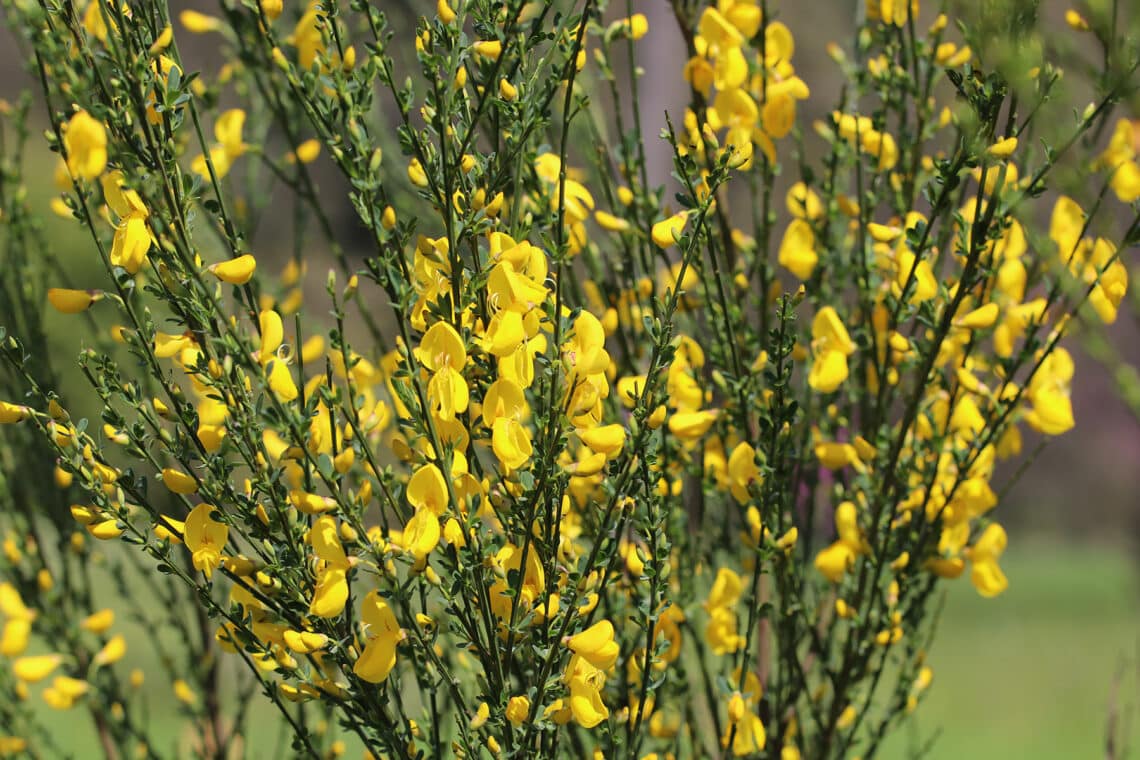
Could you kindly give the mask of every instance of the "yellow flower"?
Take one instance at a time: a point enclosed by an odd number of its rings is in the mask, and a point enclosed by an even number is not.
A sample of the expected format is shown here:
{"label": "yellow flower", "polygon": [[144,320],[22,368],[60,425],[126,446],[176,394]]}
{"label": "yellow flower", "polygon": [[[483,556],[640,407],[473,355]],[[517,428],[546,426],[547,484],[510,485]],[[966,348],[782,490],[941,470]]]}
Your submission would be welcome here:
{"label": "yellow flower", "polygon": [[418,187],[423,188],[428,187],[429,181],[426,172],[418,158],[411,158],[407,171],[407,175],[412,184]]}
{"label": "yellow flower", "polygon": [[161,473],[163,482],[169,490],[177,494],[190,494],[195,493],[198,489],[198,485],[196,479],[192,476],[174,469],[166,468]]}
{"label": "yellow flower", "polygon": [[258,359],[264,367],[273,357],[284,341],[284,331],[282,319],[276,311],[270,310],[264,310],[259,313],[260,348],[257,355]]}
{"label": "yellow flower", "polygon": [[722,743],[727,744],[730,734],[732,738],[732,753],[737,757],[752,755],[764,749],[766,742],[766,733],[763,722],[748,703],[758,701],[758,695],[747,701],[740,692],[736,690],[729,699],[728,710],[729,720]]}
{"label": "yellow flower", "polygon": [[1070,430],[1075,424],[1069,392],[1069,386],[1074,373],[1074,364],[1072,358],[1065,349],[1057,347],[1044,359],[1026,389],[1026,394],[1032,405],[1031,409],[1025,413],[1025,418],[1031,427],[1045,435],[1056,436]]}
{"label": "yellow flower", "polygon": [[492,427],[492,449],[506,474],[526,464],[533,452],[530,432],[517,418],[504,416],[495,420]]}
{"label": "yellow flower", "polygon": [[1067,196],[1060,196],[1055,203],[1051,217],[1049,232],[1050,238],[1057,244],[1059,258],[1063,263],[1068,264],[1071,258],[1076,254],[1086,218],[1084,212],[1076,202]]}
{"label": "yellow flower", "polygon": [[0,632],[0,655],[11,657],[20,655],[27,649],[31,633],[32,618],[9,618]]}
{"label": "yellow flower", "polygon": [[790,271],[801,280],[806,280],[811,277],[819,258],[818,254],[815,249],[815,235],[809,223],[802,219],[798,218],[792,220],[785,232],[780,245],[777,258],[779,264]]}
{"label": "yellow flower", "polygon": [[856,505],[850,501],[844,501],[836,508],[835,521],[838,537],[836,541],[818,553],[814,562],[816,569],[833,583],[840,583],[853,565],[858,555],[867,553],[866,541],[859,526]]}
{"label": "yellow flower", "polygon": [[98,177],[107,165],[107,139],[103,124],[84,110],[80,110],[68,121],[63,136],[63,141],[68,167],[72,175],[81,179],[92,180]]}
{"label": "yellow flower", "polygon": [[448,0],[437,0],[437,16],[443,24],[449,24],[457,18],[457,15],[455,11],[451,6]]}
{"label": "yellow flower", "polygon": [[514,102],[518,97],[518,90],[507,78],[501,78],[499,84],[499,92],[502,99],[508,102]]}
{"label": "yellow flower", "polygon": [[447,483],[440,469],[434,464],[429,463],[421,467],[412,475],[407,484],[406,495],[409,503],[418,510],[422,508],[429,510],[438,516],[443,515],[449,503],[447,488]]}
{"label": "yellow flower", "polygon": [[66,676],[58,676],[53,679],[51,686],[45,689],[42,696],[46,703],[54,709],[61,710],[69,709],[90,690],[90,684],[86,681]]}
{"label": "yellow flower", "polygon": [[183,679],[178,679],[173,682],[173,692],[177,699],[184,704],[193,706],[197,701],[197,696],[190,686]]}
{"label": "yellow flower", "polygon": [[211,265],[208,270],[221,281],[234,285],[243,285],[250,281],[256,269],[256,258],[250,254],[244,254],[227,261]]}
{"label": "yellow flower", "polygon": [[897,298],[902,296],[904,287],[909,287],[909,301],[916,304],[921,303],[934,297],[938,292],[938,283],[933,271],[930,261],[926,259],[918,260],[914,253],[904,242],[900,241],[899,248],[895,256],[896,274],[895,279],[892,285],[892,292]]}
{"label": "yellow flower", "polygon": [[719,655],[730,654],[744,647],[744,637],[740,636],[737,630],[737,618],[735,608],[741,595],[743,586],[740,576],[729,568],[721,567],[718,571],[708,598],[705,603],[705,608],[711,618],[705,630],[705,637],[714,653]]}
{"label": "yellow flower", "polygon": [[824,208],[818,195],[801,181],[794,184],[787,192],[785,200],[788,211],[793,217],[801,219],[814,220],[823,216]]}
{"label": "yellow flower", "polygon": [[102,633],[109,629],[113,624],[114,620],[114,611],[108,608],[99,611],[87,617],[80,623],[80,627],[87,631],[98,634]]}
{"label": "yellow flower", "polygon": [[[242,136],[246,115],[243,109],[230,109],[223,113],[215,123],[214,129],[216,141],[209,149],[209,159],[219,180],[227,175],[234,161],[246,152],[247,146],[243,141]],[[209,181],[210,177],[209,168],[204,155],[198,155],[192,160],[191,169],[204,180]]]}
{"label": "yellow flower", "polygon": [[114,519],[108,519],[95,523],[86,526],[89,533],[96,538],[100,540],[110,540],[121,536],[125,529]]}
{"label": "yellow flower", "polygon": [[579,431],[579,436],[583,443],[596,453],[600,453],[608,457],[613,457],[620,453],[623,447],[625,439],[625,428],[619,423],[591,428],[587,430]]}
{"label": "yellow flower", "polygon": [[1083,280],[1094,283],[1088,298],[1090,304],[1101,320],[1107,324],[1115,323],[1117,311],[1127,292],[1128,284],[1128,271],[1117,255],[1116,246],[1110,241],[1098,238],[1094,243],[1083,273]]}
{"label": "yellow flower", "polygon": [[579,654],[571,657],[563,678],[570,690],[569,704],[571,713],[575,721],[584,728],[591,729],[609,716],[609,712],[602,699],[601,692],[605,684],[605,673]]}
{"label": "yellow flower", "polygon": [[52,288],[47,291],[48,300],[55,309],[64,314],[74,314],[79,313],[87,309],[96,301],[98,296],[101,295],[99,291]]}
{"label": "yellow flower", "polygon": [[0,424],[13,424],[22,421],[28,417],[30,413],[30,409],[25,406],[19,405],[4,401],[0,401]]}
{"label": "yellow flower", "polygon": [[955,320],[957,326],[969,329],[985,329],[994,325],[998,319],[999,313],[999,306],[995,303],[991,302],[982,306]]}
{"label": "yellow flower", "polygon": [[654,224],[651,230],[651,238],[656,245],[662,248],[666,248],[676,244],[677,240],[681,235],[688,221],[689,212],[680,212]]}
{"label": "yellow flower", "polygon": [[531,704],[529,699],[525,696],[513,696],[508,701],[506,712],[507,719],[515,726],[519,726],[523,724],[529,715]]}
{"label": "yellow flower", "polygon": [[29,683],[36,683],[48,677],[63,662],[64,656],[57,654],[21,657],[12,663],[12,671],[19,680]]}
{"label": "yellow flower", "polygon": [[986,527],[970,550],[971,570],[971,582],[982,596],[989,598],[1002,593],[1008,586],[1008,580],[999,566],[998,561],[1007,546],[1007,536],[1003,528],[998,523],[992,523]]}
{"label": "yellow flower", "polygon": [[996,158],[1003,159],[1009,158],[1016,150],[1018,145],[1018,138],[1013,136],[1002,139],[988,148],[988,153]]}
{"label": "yellow flower", "polygon": [[272,358],[266,369],[268,386],[278,400],[283,403],[288,403],[296,399],[299,393],[288,365],[284,360],[277,358]]}
{"label": "yellow flower", "polygon": [[338,529],[335,519],[326,515],[315,520],[309,534],[309,541],[313,547],[314,553],[320,561],[320,568],[317,575],[317,582],[310,605],[310,614],[324,618],[331,618],[340,615],[348,599],[349,591],[346,574],[352,562],[346,556],[338,534]]}
{"label": "yellow flower", "polygon": [[10,735],[0,735],[0,757],[16,756],[26,751],[28,745],[26,740],[22,737]]}
{"label": "yellow flower", "polygon": [[620,651],[620,647],[614,639],[614,629],[612,623],[607,620],[602,620],[583,631],[569,638],[566,643],[569,649],[579,656],[585,659],[596,668],[603,671],[610,669],[616,661]]}
{"label": "yellow flower", "polygon": [[455,414],[461,414],[467,410],[469,399],[469,390],[463,375],[449,366],[442,366],[431,378],[428,385],[428,399],[431,410],[440,420],[447,421],[455,420]]}
{"label": "yellow flower", "polygon": [[825,467],[832,470],[838,470],[848,466],[853,466],[857,471],[865,471],[865,466],[856,449],[852,444],[832,441],[820,441],[815,444],[814,451],[821,464]]}
{"label": "yellow flower", "polygon": [[477,730],[487,723],[490,716],[490,708],[486,702],[480,702],[477,708],[475,717],[471,719],[469,726],[471,730]]}
{"label": "yellow flower", "polygon": [[370,591],[364,598],[361,609],[361,616],[364,622],[366,642],[363,650],[353,667],[353,672],[363,680],[372,683],[383,683],[396,663],[396,647],[405,635],[400,628],[393,612],[385,599],[375,591]]}
{"label": "yellow flower", "polygon": [[186,30],[194,34],[201,34],[221,30],[223,27],[223,22],[216,17],[192,10],[185,10],[180,13],[179,18],[180,22]]}
{"label": "yellow flower", "polygon": [[848,377],[848,367],[847,358],[855,352],[855,347],[845,327],[834,308],[827,306],[818,311],[812,323],[812,345],[814,358],[808,380],[810,387],[819,392],[828,393],[835,391]]}
{"label": "yellow flower", "polygon": [[107,205],[113,210],[118,219],[115,230],[110,257],[111,263],[115,266],[121,267],[131,274],[137,273],[146,262],[149,249],[154,241],[147,223],[149,213],[139,194],[126,186],[125,178],[120,170],[113,170],[102,177],[101,183]]}
{"label": "yellow flower", "polygon": [[421,508],[416,511],[403,530],[401,544],[404,549],[415,557],[417,565],[422,563],[426,558],[437,546],[441,537],[441,528],[438,516],[428,508]]}
{"label": "yellow flower", "polygon": [[728,464],[728,472],[730,489],[733,496],[739,503],[744,504],[750,501],[749,489],[751,485],[762,481],[762,474],[759,467],[755,461],[755,449],[746,442],[741,442],[734,449],[729,457]]}
{"label": "yellow flower", "polygon": [[210,578],[213,571],[221,563],[221,554],[228,540],[229,526],[212,520],[213,506],[203,503],[194,508],[186,518],[184,537],[185,543],[192,554],[193,566]]}
{"label": "yellow flower", "polygon": [[700,411],[680,411],[671,415],[668,422],[668,426],[671,433],[679,438],[687,440],[694,440],[704,435],[719,416],[718,410],[704,410]]}
{"label": "yellow flower", "polygon": [[465,366],[467,359],[466,350],[462,339],[454,327],[443,321],[434,324],[426,331],[414,353],[418,361],[430,372],[437,372],[440,368],[449,367],[458,371]]}
{"label": "yellow flower", "polygon": [[472,47],[473,52],[477,55],[492,60],[497,60],[501,54],[502,50],[502,44],[497,40],[484,41],[476,42]]}
{"label": "yellow flower", "polygon": [[509,592],[514,586],[507,580],[511,572],[520,572],[523,559],[523,548],[508,543],[494,555],[494,562],[497,572],[501,571],[502,575],[490,588],[490,601],[493,613],[503,621],[509,621],[512,608],[517,603],[523,613],[530,610],[546,590],[545,574],[536,548],[533,543],[526,553],[526,568],[517,597],[512,597]]}
{"label": "yellow flower", "polygon": [[709,7],[704,10],[699,21],[698,30],[700,35],[708,45],[713,46],[722,51],[741,46],[744,42],[744,37],[738,29],[715,8]]}
{"label": "yellow flower", "polygon": [[277,19],[283,11],[283,0],[259,0],[259,5],[262,11],[269,20],[273,21]]}

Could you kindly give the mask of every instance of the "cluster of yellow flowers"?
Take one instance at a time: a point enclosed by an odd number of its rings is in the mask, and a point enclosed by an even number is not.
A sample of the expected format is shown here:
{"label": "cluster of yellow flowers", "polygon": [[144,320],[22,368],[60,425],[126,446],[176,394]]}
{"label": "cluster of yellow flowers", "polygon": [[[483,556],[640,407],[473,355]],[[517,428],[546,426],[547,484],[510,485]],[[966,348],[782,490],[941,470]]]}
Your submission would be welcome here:
{"label": "cluster of yellow flowers", "polygon": [[[959,576],[985,597],[1007,588],[999,562],[1008,540],[992,516],[997,463],[1022,452],[1022,426],[1055,437],[1072,428],[1073,357],[1058,343],[1086,304],[1104,324],[1117,318],[1129,281],[1110,231],[1098,236],[1077,200],[1055,197],[1048,235],[1037,235],[1024,210],[1038,195],[1054,160],[1032,155],[1014,104],[1004,128],[974,72],[981,64],[969,47],[945,39],[950,20],[941,14],[921,32],[917,0],[868,0],[855,57],[829,50],[857,94],[813,127],[823,160],[782,190],[786,214],[772,207],[792,151],[806,168],[805,135],[796,118],[810,91],[792,65],[795,39],[754,0],[673,4],[687,47],[683,79],[691,86],[681,131],[672,136],[680,211],[647,185],[641,136],[625,134],[620,115],[593,112],[580,94],[607,81],[618,91],[612,60],[652,32],[644,14],[601,23],[599,3],[439,2],[415,27],[414,54],[431,92],[420,103],[397,82],[386,20],[374,8],[334,13],[319,0],[294,9],[274,0],[227,10],[222,17],[184,11],[179,25],[191,34],[216,33],[233,56],[214,81],[187,81],[164,3],[119,8],[93,0],[79,16],[44,27],[43,46],[69,26],[139,118],[116,118],[89,71],[67,60],[52,64],[47,91],[60,155],[53,211],[87,227],[114,286],[50,289],[44,295],[57,312],[87,316],[114,342],[83,352],[81,365],[99,397],[103,428],[75,422],[56,392],[29,376],[30,399],[0,401],[0,423],[35,427],[58,460],[56,483],[69,496],[82,494],[69,516],[92,538],[120,540],[147,553],[214,621],[203,657],[217,647],[248,664],[306,747],[314,739],[291,716],[287,703],[321,703],[373,755],[606,756],[620,748],[646,760],[728,751],[738,756],[828,757],[862,746],[872,752],[932,683],[921,636],[931,621],[924,605],[938,580]],[[29,685],[55,676],[42,698],[55,709],[68,709],[113,686],[99,672],[125,657],[123,634],[110,635],[116,615],[101,609],[79,625],[99,641],[90,665],[68,652],[25,655],[45,609],[0,576],[0,654],[11,662],[23,699]],[[278,278],[267,276],[250,221],[266,199],[244,196],[235,178],[264,166],[297,197],[298,216],[313,214],[345,271],[328,274],[328,296],[335,327],[302,321],[306,238]],[[362,269],[343,257],[309,168],[323,151],[352,186],[351,200],[375,246]],[[1092,163],[1124,204],[1140,199],[1140,127],[1124,118]],[[405,161],[396,172],[383,159],[373,89],[387,87],[393,96]],[[623,139],[612,155],[575,150],[576,129],[598,136],[611,117]],[[883,672],[897,679],[898,708],[874,724],[870,704]],[[217,113],[212,141],[200,124],[223,88],[255,102]],[[951,69],[962,102],[953,109],[928,72]],[[172,684],[179,701],[207,712],[188,682]],[[280,159],[268,147],[271,125],[289,139]],[[21,736],[0,736],[0,756],[27,746]],[[214,259],[198,225],[216,234],[224,254]],[[162,332],[151,312],[160,307],[180,331]],[[730,213],[737,186],[753,215]],[[1102,106],[1082,115],[1081,130],[1107,116]],[[85,533],[68,540],[85,557]]]}

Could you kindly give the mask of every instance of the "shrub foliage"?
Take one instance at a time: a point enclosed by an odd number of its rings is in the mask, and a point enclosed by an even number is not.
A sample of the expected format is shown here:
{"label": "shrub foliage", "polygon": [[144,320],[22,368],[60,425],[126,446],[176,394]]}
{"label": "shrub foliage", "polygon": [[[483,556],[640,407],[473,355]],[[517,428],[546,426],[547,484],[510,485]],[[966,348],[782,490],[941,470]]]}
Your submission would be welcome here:
{"label": "shrub foliage", "polygon": [[[937,625],[939,587],[963,575],[986,597],[1008,587],[999,561],[1008,540],[994,509],[1041,443],[1072,428],[1070,331],[1114,322],[1128,295],[1124,252],[1140,239],[1140,126],[1113,113],[1136,89],[1137,50],[1119,6],[1067,15],[1066,50],[1038,34],[1034,2],[995,2],[958,23],[914,0],[867,0],[848,45],[800,50],[775,1],[672,0],[653,21],[619,0],[442,0],[427,10],[364,0],[221,0],[213,13],[172,12],[165,0],[2,0],[6,22],[26,55],[37,93],[3,106],[0,190],[0,517],[0,755],[56,756],[67,751],[41,705],[89,717],[106,756],[266,756],[263,735],[283,735],[296,755],[393,757],[871,757],[920,704],[934,678],[925,658]],[[639,51],[647,44],[676,45],[675,82],[688,106],[667,115],[643,107]],[[843,85],[830,107],[820,107],[795,62],[815,54]],[[51,204],[37,201],[34,157],[45,141],[57,160]],[[650,162],[657,134],[672,153],[672,175]],[[83,337],[77,361],[57,346],[66,331]],[[56,243],[59,224],[85,235],[70,251]],[[183,725],[153,716],[169,696]],[[1062,89],[1062,62],[1081,97]]]}

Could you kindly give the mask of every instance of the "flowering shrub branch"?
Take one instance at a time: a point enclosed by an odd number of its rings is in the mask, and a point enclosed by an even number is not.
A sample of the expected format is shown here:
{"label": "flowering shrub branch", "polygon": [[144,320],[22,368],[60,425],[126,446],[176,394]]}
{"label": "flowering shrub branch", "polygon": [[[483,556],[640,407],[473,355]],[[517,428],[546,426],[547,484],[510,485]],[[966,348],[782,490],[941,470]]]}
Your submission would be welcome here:
{"label": "flowering shrub branch", "polygon": [[[684,112],[659,116],[642,108],[638,52],[655,30],[630,5],[605,1],[443,0],[419,19],[363,1],[220,3],[214,16],[162,3],[3,1],[5,20],[27,52],[58,163],[50,211],[87,236],[72,257],[56,249],[26,188],[32,97],[5,106],[0,187],[4,278],[0,318],[0,530],[6,538],[0,565],[0,755],[61,753],[28,699],[89,714],[105,755],[162,756],[177,741],[149,715],[143,679],[168,681],[199,754],[260,754],[250,700],[259,693],[298,755],[393,757],[871,757],[919,705],[934,679],[926,658],[938,624],[937,589],[964,574],[983,597],[1003,593],[1000,461],[1072,428],[1074,362],[1063,343],[1075,324],[1112,324],[1128,292],[1123,252],[1140,240],[1140,142],[1124,117],[1101,148],[1115,107],[1135,94],[1140,56],[1121,19],[1069,14],[1074,34],[1092,34],[1104,53],[1096,65],[1075,57],[1098,97],[1063,124],[1060,52],[1037,44],[1032,13],[1015,1],[959,25],[904,0],[866,2],[851,45],[826,48],[844,86],[832,112],[805,126],[814,95],[795,69],[796,41],[772,2],[671,0],[685,52],[674,73],[689,92]],[[148,628],[159,672],[124,672],[123,614]],[[657,129],[672,151],[673,185],[653,186],[644,135]],[[77,365],[50,350],[53,330],[84,326]],[[200,34],[223,64],[198,71],[179,45]],[[356,240],[336,215],[343,204],[355,214]]]}

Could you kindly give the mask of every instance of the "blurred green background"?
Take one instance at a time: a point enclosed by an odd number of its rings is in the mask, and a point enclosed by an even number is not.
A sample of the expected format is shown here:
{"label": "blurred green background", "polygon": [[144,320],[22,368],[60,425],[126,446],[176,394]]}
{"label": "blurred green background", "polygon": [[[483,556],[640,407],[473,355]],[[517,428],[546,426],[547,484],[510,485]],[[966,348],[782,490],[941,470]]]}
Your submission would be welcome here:
{"label": "blurred green background", "polygon": [[[927,757],[935,760],[1027,758],[1042,760],[1106,757],[1106,736],[1112,721],[1131,756],[1140,756],[1140,498],[1140,424],[1114,395],[1107,371],[1078,353],[1078,371],[1073,390],[1077,429],[1048,446],[998,509],[1012,543],[1003,563],[1011,589],[997,600],[980,599],[965,579],[947,585],[943,622],[929,658],[935,675],[933,688],[912,721],[889,742],[881,756],[902,759],[929,745]],[[797,36],[796,70],[814,90],[810,108],[802,116],[806,125],[830,109],[838,86],[833,66],[822,52],[823,42],[848,40],[854,14],[850,0],[770,3]],[[656,182],[668,180],[668,149],[656,139],[659,113],[681,109],[685,98],[677,86],[681,56],[665,1],[635,3],[650,19],[650,39],[642,45],[647,142],[656,152]],[[14,97],[26,84],[19,52],[0,28],[0,97]],[[176,701],[157,680],[143,688],[158,722],[176,716]],[[1131,360],[1140,361],[1140,330],[1123,318],[1114,335]],[[57,241],[64,250],[72,250],[80,272],[88,261],[93,277],[96,269],[81,236],[62,234]],[[77,720],[59,737],[81,756],[94,739]],[[49,198],[51,158],[45,150],[43,156],[30,158],[44,184],[33,193]],[[1046,3],[1045,13],[1060,30],[1061,3]],[[257,746],[276,747],[276,736],[254,736]],[[182,45],[193,55],[200,38],[186,37]],[[154,633],[135,628],[128,633],[138,641]],[[352,213],[346,204],[336,212],[348,225]],[[80,339],[72,335],[64,350],[74,353]],[[175,2],[174,11],[193,5]]]}

